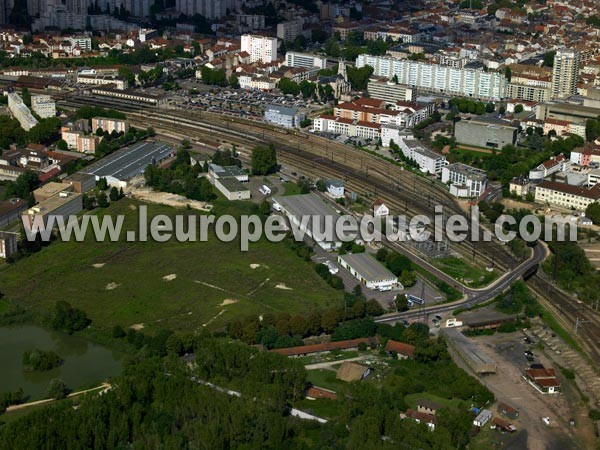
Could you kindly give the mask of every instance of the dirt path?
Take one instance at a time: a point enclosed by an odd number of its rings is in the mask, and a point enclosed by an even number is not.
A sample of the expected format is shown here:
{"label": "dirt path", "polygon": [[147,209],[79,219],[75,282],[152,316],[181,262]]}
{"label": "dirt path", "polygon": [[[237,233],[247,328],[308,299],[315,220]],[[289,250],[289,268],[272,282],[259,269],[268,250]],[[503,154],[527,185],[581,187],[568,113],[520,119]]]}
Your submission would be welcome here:
{"label": "dirt path", "polygon": [[306,365],[305,366],[306,370],[329,369],[333,366],[340,364],[344,362],[358,361],[366,359],[369,355],[364,355],[360,356],[347,359],[331,361]]}
{"label": "dirt path", "polygon": [[[8,412],[25,409],[26,408],[56,401],[55,399],[45,399],[22,404],[9,406],[5,411]],[[99,386],[92,388],[80,391],[74,392],[68,395],[67,398],[71,398],[91,392],[101,390],[105,392],[111,389],[113,387],[108,383],[104,383]]]}

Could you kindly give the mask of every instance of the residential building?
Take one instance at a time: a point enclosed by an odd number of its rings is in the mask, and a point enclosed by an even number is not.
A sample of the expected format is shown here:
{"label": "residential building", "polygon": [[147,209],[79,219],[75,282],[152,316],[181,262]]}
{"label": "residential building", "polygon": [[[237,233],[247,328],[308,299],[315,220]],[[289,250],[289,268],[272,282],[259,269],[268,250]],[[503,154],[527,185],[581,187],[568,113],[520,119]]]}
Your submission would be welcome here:
{"label": "residential building", "polygon": [[11,92],[7,94],[8,100],[8,107],[10,111],[13,116],[20,124],[22,128],[26,131],[32,130],[30,129],[39,123],[32,114],[30,110],[24,103],[21,97],[15,92]]}
{"label": "residential building", "polygon": [[591,188],[587,188],[560,183],[552,181],[543,181],[535,187],[535,202],[542,204],[547,204],[551,206],[583,211],[592,203],[600,201],[600,183]]}
{"label": "residential building", "polygon": [[575,123],[570,121],[548,118],[544,123],[543,130],[545,135],[550,135],[552,132],[555,136],[560,137],[564,135],[571,135],[569,134],[577,135],[585,139],[586,133],[586,125],[583,123]]}
{"label": "residential building", "polygon": [[417,88],[396,83],[392,81],[376,79],[371,79],[368,84],[367,90],[369,94],[370,98],[378,99],[386,101],[388,103],[395,103],[399,101],[408,102],[412,102],[416,100],[417,94]]}
{"label": "residential building", "polygon": [[462,163],[455,163],[445,166],[442,170],[441,181],[449,185],[450,193],[457,197],[462,197],[477,198],[487,189],[487,177],[485,171],[472,167]]}
{"label": "residential building", "polygon": [[336,199],[340,198],[344,198],[345,194],[345,187],[343,181],[335,179],[331,179],[326,181],[325,180],[325,185],[327,193]]}
{"label": "residential building", "polygon": [[304,21],[299,19],[291,20],[292,21],[281,22],[277,24],[277,38],[282,40],[286,42],[293,42],[298,36],[302,35],[303,31],[303,27]]}
{"label": "residential building", "polygon": [[473,421],[473,425],[481,428],[482,427],[488,422],[492,419],[493,415],[492,411],[486,409],[482,409]]}
{"label": "residential building", "polygon": [[371,211],[373,215],[373,217],[384,217],[389,216],[390,212],[389,208],[385,205],[381,199],[377,198],[373,203],[371,206]]}
{"label": "residential building", "polygon": [[404,59],[398,59],[387,56],[375,56],[363,54],[358,56],[356,63],[356,67],[360,68],[368,65],[374,68],[373,76],[391,79],[397,77],[398,83],[414,87],[420,91],[436,93],[452,96],[462,96],[490,100],[499,100],[504,98],[506,79],[502,73],[478,69],[464,68],[460,69],[427,62],[415,61]]}
{"label": "residential building", "polygon": [[455,137],[458,143],[474,146],[500,149],[507,145],[516,145],[519,133],[519,128],[501,120],[487,117],[479,117],[468,120],[462,120],[456,123],[455,128]]}
{"label": "residential building", "polygon": [[287,51],[285,58],[285,65],[289,67],[311,68],[316,67],[320,69],[326,69],[327,65],[327,59],[328,58],[308,53],[304,53],[291,51]]}
{"label": "residential building", "polygon": [[507,432],[511,433],[517,431],[517,428],[509,422],[505,420],[498,417],[494,417],[491,422],[491,428],[493,429],[497,429],[503,432]]}
{"label": "residential building", "polygon": [[31,103],[32,109],[39,117],[44,118],[56,117],[56,106],[55,102],[51,96],[47,95],[32,95],[31,98]]}
{"label": "residential building", "polygon": [[406,413],[401,413],[400,416],[401,419],[409,418],[413,420],[418,423],[425,423],[430,431],[434,431],[436,424],[436,418],[434,415],[421,412],[411,409],[407,409]]}
{"label": "residential building", "polygon": [[237,29],[243,32],[248,31],[254,31],[261,30],[265,28],[265,15],[249,14],[236,14],[236,25]]}
{"label": "residential building", "polygon": [[446,157],[431,150],[426,147],[417,140],[409,138],[401,139],[398,144],[405,157],[415,162],[422,172],[436,175],[441,173],[444,166],[448,164]]}
{"label": "residential building", "polygon": [[71,43],[72,47],[79,47],[80,50],[88,52],[92,50],[92,41],[91,37],[84,35],[75,35],[77,36],[72,36],[68,39]]}
{"label": "residential building", "polygon": [[592,164],[596,165],[600,165],[600,147],[592,146],[591,145],[583,148],[576,149],[572,150],[570,157],[570,161],[574,164],[587,167]]}
{"label": "residential building", "polygon": [[277,45],[278,43],[277,38],[247,34],[241,35],[241,52],[247,52],[250,56],[250,62],[254,63],[255,62],[270,63],[277,60]]}
{"label": "residential building", "polygon": [[77,74],[77,83],[88,85],[105,86],[111,86],[119,90],[126,90],[129,86],[128,81],[117,76],[113,75],[106,75],[102,74],[98,75]]}
{"label": "residential building", "polygon": [[560,171],[565,171],[569,168],[570,164],[570,160],[567,160],[565,156],[561,154],[553,157],[537,166],[529,172],[529,178],[534,181],[541,180],[550,176]]}
{"label": "residential building", "polygon": [[501,401],[498,405],[498,411],[502,414],[512,419],[517,419],[519,416],[519,411],[507,404]]}
{"label": "residential building", "polygon": [[11,198],[6,200],[0,200],[0,227],[5,227],[16,221],[20,218],[22,212],[28,208],[27,204],[24,200],[17,198]]}
{"label": "residential building", "polygon": [[15,233],[0,231],[0,257],[5,259],[10,257],[17,252],[18,248],[17,247],[17,234]]}
{"label": "residential building", "polygon": [[443,408],[443,406],[435,402],[425,398],[417,399],[417,411],[428,414],[434,415]]}
{"label": "residential building", "polygon": [[347,254],[338,256],[338,262],[341,266],[349,271],[351,275],[358,279],[361,285],[369,289],[374,289],[382,291],[386,291],[397,287],[402,288],[396,276],[379,262],[373,255],[366,253],[359,253],[357,254]]}
{"label": "residential building", "polygon": [[514,177],[509,183],[509,192],[514,195],[522,197],[526,195],[529,191],[530,182],[529,178],[525,177]]}
{"label": "residential building", "polygon": [[233,0],[176,0],[175,5],[176,10],[185,15],[190,17],[198,14],[210,20],[220,19],[226,16],[229,11],[233,10],[235,3]]}
{"label": "residential building", "polygon": [[577,87],[579,72],[580,55],[578,51],[564,48],[557,50],[554,61],[552,73],[552,98],[565,98],[577,93]]}
{"label": "residential building", "polygon": [[396,341],[389,339],[383,349],[390,355],[395,354],[398,359],[411,359],[414,357],[415,347],[412,345],[405,343]]}
{"label": "residential building", "polygon": [[349,137],[363,137],[361,138],[376,140],[380,138],[380,125],[369,122],[343,118],[327,115],[322,115],[313,120],[313,130],[319,132],[325,132],[348,136]]}
{"label": "residential building", "polygon": [[525,370],[523,377],[525,380],[542,394],[556,394],[560,392],[560,382],[556,376],[555,368],[543,368],[530,368]]}
{"label": "residential building", "polygon": [[297,128],[301,126],[301,122],[306,119],[306,114],[298,110],[298,109],[275,104],[271,105],[268,105],[265,109],[264,115],[265,121],[287,128]]}
{"label": "residential building", "polygon": [[120,133],[127,133],[129,129],[129,122],[124,119],[118,119],[98,117],[94,117],[92,120],[92,132],[96,132],[99,128],[109,133],[109,134],[113,132]]}

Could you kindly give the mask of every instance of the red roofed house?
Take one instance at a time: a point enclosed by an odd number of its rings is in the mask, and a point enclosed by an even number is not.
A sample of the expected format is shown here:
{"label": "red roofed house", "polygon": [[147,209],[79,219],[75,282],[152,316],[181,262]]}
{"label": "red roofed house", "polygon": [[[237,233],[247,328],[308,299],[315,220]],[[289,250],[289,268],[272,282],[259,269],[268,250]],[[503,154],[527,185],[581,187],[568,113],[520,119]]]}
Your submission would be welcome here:
{"label": "red roofed house", "polygon": [[305,356],[311,354],[325,353],[336,350],[343,350],[358,349],[359,343],[364,343],[367,345],[378,344],[377,338],[357,338],[359,339],[346,340],[344,341],[330,342],[293,347],[269,350],[272,352],[292,357]]}
{"label": "red roofed house", "polygon": [[418,423],[425,423],[431,431],[435,431],[436,418],[434,415],[421,412],[412,409],[408,409],[405,413],[401,413],[400,416],[401,419],[409,418],[413,420]]}
{"label": "red roofed house", "polygon": [[530,384],[543,394],[554,394],[560,392],[560,382],[556,376],[555,369],[551,368],[548,369],[544,368],[539,368],[537,369],[526,369],[523,378]]}
{"label": "red roofed house", "polygon": [[392,340],[389,340],[386,344],[384,350],[389,354],[395,353],[399,359],[404,359],[413,358],[414,356],[415,347],[412,345]]}

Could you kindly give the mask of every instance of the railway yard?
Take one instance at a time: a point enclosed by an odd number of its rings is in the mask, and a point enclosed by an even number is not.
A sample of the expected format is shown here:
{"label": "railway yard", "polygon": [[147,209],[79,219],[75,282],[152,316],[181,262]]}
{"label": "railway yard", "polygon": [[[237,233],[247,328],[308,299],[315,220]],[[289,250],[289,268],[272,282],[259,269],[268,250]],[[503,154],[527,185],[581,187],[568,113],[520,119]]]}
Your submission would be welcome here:
{"label": "railway yard", "polygon": [[[306,133],[278,129],[261,122],[202,111],[180,110],[175,107],[159,108],[95,96],[80,96],[63,99],[59,106],[69,109],[92,104],[103,107],[116,109],[126,113],[133,126],[152,126],[158,134],[174,140],[178,136],[189,139],[195,143],[202,143],[201,148],[211,148],[227,142],[248,150],[258,144],[274,144],[278,152],[278,159],[282,166],[294,168],[297,173],[313,179],[335,178],[344,180],[347,189],[371,201],[378,197],[388,205],[394,214],[405,214],[410,217],[417,214],[433,216],[435,205],[442,205],[444,214],[466,214],[434,180],[405,169],[400,165],[376,156],[362,150]],[[542,274],[536,273],[537,266],[546,256],[534,248],[534,257],[527,261],[520,261],[498,242],[478,242],[476,246],[466,242],[451,245],[452,251],[481,265],[492,267],[508,273],[484,289],[473,289],[465,286],[429,264],[426,257],[405,245],[394,244],[397,250],[410,256],[415,263],[465,293],[465,297],[450,308],[462,305],[471,306],[488,300],[499,294],[518,277],[525,276],[529,286],[536,294],[546,309],[550,311],[560,325],[569,332],[573,330],[576,322],[585,318],[585,324],[580,327],[577,339],[595,363],[600,362],[600,352],[596,345],[600,340],[600,315],[587,305],[576,302],[549,282]],[[428,308],[430,313],[449,309],[448,305]],[[388,320],[396,320],[414,313],[410,312],[390,316]]]}

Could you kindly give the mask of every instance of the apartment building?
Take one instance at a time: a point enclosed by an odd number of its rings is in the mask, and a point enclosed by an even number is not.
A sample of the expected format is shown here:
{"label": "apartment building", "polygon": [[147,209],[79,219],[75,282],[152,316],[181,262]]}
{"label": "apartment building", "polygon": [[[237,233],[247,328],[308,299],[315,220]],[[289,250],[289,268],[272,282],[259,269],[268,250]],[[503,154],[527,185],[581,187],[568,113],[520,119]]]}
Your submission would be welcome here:
{"label": "apartment building", "polygon": [[535,187],[535,202],[542,204],[546,204],[552,206],[582,211],[585,211],[590,204],[596,202],[600,201],[600,183],[591,188],[587,188],[560,183],[552,181],[543,181]]}
{"label": "apartment building", "polygon": [[207,19],[212,20],[223,18],[227,15],[228,10],[230,11],[234,9],[235,3],[233,0],[176,0],[175,5],[175,9],[181,13],[190,17],[199,14]]}
{"label": "apartment building", "polygon": [[429,149],[415,139],[406,138],[400,140],[398,144],[405,157],[414,161],[419,167],[422,172],[436,175],[442,172],[443,167],[447,165],[448,163],[445,156],[439,154]]}
{"label": "apartment building", "polygon": [[589,166],[592,164],[600,166],[600,147],[590,146],[578,149],[574,149],[571,153],[570,157],[570,161],[574,164],[585,166]]}
{"label": "apartment building", "polygon": [[77,83],[89,85],[104,86],[110,85],[114,87],[119,90],[126,90],[129,86],[127,80],[118,78],[117,76],[107,75],[97,75],[77,74]]}
{"label": "apartment building", "polygon": [[22,128],[26,131],[28,131],[39,123],[32,114],[30,110],[23,102],[22,98],[15,92],[11,92],[7,94],[8,100],[8,106],[11,113],[16,120],[18,120]]}
{"label": "apartment building", "polygon": [[390,78],[390,80],[397,76],[398,83],[416,88],[420,91],[476,98],[476,99],[497,100],[504,98],[505,94],[506,79],[502,73],[470,68],[456,68],[425,62],[394,58],[389,56],[375,56],[363,54],[358,56],[355,67],[361,68],[367,65],[374,68],[373,76]]}
{"label": "apartment building", "polygon": [[317,67],[320,69],[325,69],[327,66],[327,59],[328,58],[308,53],[303,53],[299,52],[287,51],[285,58],[285,65],[289,67],[300,68],[310,68]]}
{"label": "apartment building", "polygon": [[487,189],[487,177],[485,171],[460,163],[456,163],[445,166],[442,170],[441,181],[449,185],[450,193],[457,197],[477,198]]}
{"label": "apartment building", "polygon": [[301,112],[297,109],[279,105],[267,105],[264,115],[265,121],[287,128],[295,128],[300,127],[300,123],[306,118],[306,114]]}
{"label": "apartment building", "polygon": [[371,79],[368,84],[367,90],[371,98],[383,100],[390,103],[394,103],[399,101],[412,102],[416,100],[417,94],[417,89],[409,86],[395,83],[391,81],[385,80]]}
{"label": "apartment building", "polygon": [[552,157],[546,161],[545,161],[529,172],[529,178],[532,180],[541,180],[550,176],[560,171],[566,171],[570,164],[570,160],[566,159],[563,154]]}
{"label": "apartment building", "polygon": [[322,115],[313,121],[313,130],[319,132],[325,132],[352,137],[360,137],[368,139],[378,140],[380,137],[380,125],[374,123],[339,117],[331,115]]}
{"label": "apartment building", "polygon": [[303,29],[303,20],[298,19],[284,22],[277,24],[277,38],[278,38],[286,42],[293,42],[298,36],[302,35]]}
{"label": "apartment building", "polygon": [[114,131],[118,133],[122,132],[127,133],[129,129],[129,121],[122,119],[118,119],[98,117],[94,117],[92,120],[92,131],[95,132],[100,128],[104,131],[111,133]]}
{"label": "apartment building", "polygon": [[250,56],[250,62],[254,63],[255,62],[270,63],[277,60],[277,45],[278,41],[277,38],[271,37],[248,34],[241,35],[241,52],[247,52]]}
{"label": "apartment building", "polygon": [[48,118],[56,116],[56,104],[52,97],[48,95],[35,95],[31,97],[31,103],[32,109],[36,114],[42,118]]}
{"label": "apartment building", "polygon": [[565,98],[577,93],[577,85],[579,77],[579,70],[580,56],[578,51],[564,48],[557,50],[554,61],[552,73],[552,98]]}

